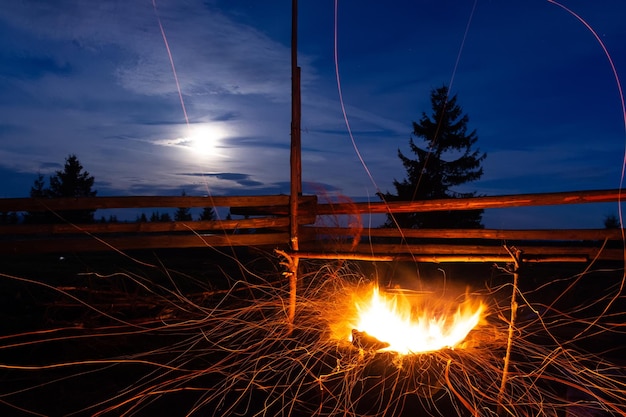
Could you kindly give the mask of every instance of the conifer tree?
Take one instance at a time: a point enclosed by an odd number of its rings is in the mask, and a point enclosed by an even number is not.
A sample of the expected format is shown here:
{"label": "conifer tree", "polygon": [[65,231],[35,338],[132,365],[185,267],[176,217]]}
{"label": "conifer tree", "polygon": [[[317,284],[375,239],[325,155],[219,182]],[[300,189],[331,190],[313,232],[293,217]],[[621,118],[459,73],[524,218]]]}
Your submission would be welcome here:
{"label": "conifer tree", "polygon": [[[32,187],[29,195],[34,198],[92,197],[96,196],[97,191],[92,190],[95,179],[88,172],[84,170],[76,155],[70,154],[65,161],[64,169],[56,171],[55,175],[50,177],[49,182],[49,187],[45,188],[45,183],[43,175],[39,174]],[[25,221],[29,223],[56,223],[64,221],[80,224],[81,223],[93,223],[95,210],[69,210],[56,213],[44,212],[29,212],[25,217]]]}
{"label": "conifer tree", "polygon": [[[55,222],[58,218],[51,213],[40,211],[25,212],[24,218],[24,222],[33,224],[48,223]],[[46,183],[43,174],[39,173],[30,190],[30,197],[41,199],[49,197],[49,190],[45,185]]]}
{"label": "conifer tree", "polygon": [[[469,118],[458,104],[456,95],[449,97],[449,91],[446,85],[431,91],[431,99],[432,115],[427,115],[424,111],[419,122],[413,122],[413,135],[409,141],[410,150],[417,158],[411,159],[398,150],[398,155],[407,173],[407,177],[403,181],[393,180],[396,194],[387,193],[379,195],[387,201],[411,201],[452,198],[464,198],[476,196],[476,192],[459,192],[454,188],[479,179],[483,173],[481,164],[487,155],[474,148],[478,138],[475,130],[468,132]],[[385,227],[395,227],[396,221],[401,228],[482,228],[482,218],[483,210],[468,210],[466,211],[449,211],[404,213],[394,215],[395,221],[389,215]],[[414,141],[414,137],[422,141],[422,148]]]}
{"label": "conifer tree", "polygon": [[204,207],[202,212],[200,213],[199,220],[202,221],[216,220],[217,216],[215,211],[213,207]]}
{"label": "conifer tree", "polygon": [[[190,209],[186,207],[179,207],[176,211],[174,215],[174,220],[177,221],[191,221],[192,219],[192,215]],[[186,193],[183,189],[183,191],[181,194],[182,198],[186,196]]]}

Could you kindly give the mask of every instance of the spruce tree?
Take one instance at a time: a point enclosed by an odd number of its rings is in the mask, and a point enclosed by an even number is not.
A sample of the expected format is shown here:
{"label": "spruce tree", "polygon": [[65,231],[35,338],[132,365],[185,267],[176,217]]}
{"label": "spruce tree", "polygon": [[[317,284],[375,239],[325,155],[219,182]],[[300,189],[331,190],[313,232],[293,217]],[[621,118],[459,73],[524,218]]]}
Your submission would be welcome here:
{"label": "spruce tree", "polygon": [[56,171],[55,176],[50,176],[50,182],[49,193],[52,198],[59,197],[92,197],[96,196],[97,192],[92,190],[94,182],[94,177],[84,170],[76,155],[71,154],[66,159],[64,169]]}
{"label": "spruce tree", "polygon": [[[24,218],[24,222],[33,224],[52,223],[59,219],[50,212],[39,211],[25,212]],[[49,198],[49,189],[45,185],[45,179],[42,173],[38,173],[38,175],[30,189],[30,197],[40,199]]]}
{"label": "spruce tree", "polygon": [[[191,221],[192,219],[192,215],[190,209],[186,207],[179,207],[174,214],[174,220],[177,221]],[[182,198],[186,196],[186,192],[184,190],[181,194]]]}
{"label": "spruce tree", "polygon": [[[402,182],[394,179],[393,183],[397,194],[386,193],[381,195],[386,201],[413,201],[439,199],[473,197],[477,193],[455,191],[455,187],[477,180],[483,175],[481,164],[487,155],[474,148],[478,138],[475,130],[468,132],[469,118],[458,104],[456,95],[449,97],[449,91],[446,85],[431,91],[431,99],[432,115],[427,115],[424,111],[419,122],[413,122],[413,135],[409,141],[410,151],[416,155],[416,159],[411,159],[398,150],[398,155],[408,175]],[[482,228],[482,218],[483,210],[468,210],[466,211],[448,211],[403,213],[394,215],[395,221],[389,215],[385,227],[395,227],[396,221],[401,228]],[[420,146],[414,141],[414,137],[422,141]]]}
{"label": "spruce tree", "polygon": [[214,208],[210,207],[204,207],[200,215],[198,220],[203,221],[205,221],[216,220],[217,216],[215,211]]}
{"label": "spruce tree", "polygon": [[[92,190],[95,179],[88,172],[84,170],[76,155],[70,154],[65,161],[64,169],[56,171],[55,175],[49,178],[50,187],[46,188],[43,175],[39,174],[31,188],[30,195],[33,198],[62,198],[95,197],[98,191]],[[78,224],[83,223],[93,223],[95,210],[69,210],[56,213],[46,212],[28,212],[25,218],[26,222],[33,223],[57,223],[65,221]]]}
{"label": "spruce tree", "polygon": [[[64,169],[56,171],[55,175],[50,177],[49,195],[51,198],[64,197],[95,197],[97,192],[92,189],[95,179],[90,173],[84,170],[76,155],[70,154],[66,159]],[[59,213],[64,220],[74,223],[93,223],[95,210],[73,210]]]}

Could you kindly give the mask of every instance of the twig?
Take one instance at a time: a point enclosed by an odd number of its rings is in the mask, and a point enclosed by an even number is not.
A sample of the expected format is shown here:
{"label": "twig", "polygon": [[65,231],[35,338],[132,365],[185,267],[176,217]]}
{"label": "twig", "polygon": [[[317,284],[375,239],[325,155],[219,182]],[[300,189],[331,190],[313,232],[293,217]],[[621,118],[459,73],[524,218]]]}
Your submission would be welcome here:
{"label": "twig", "polygon": [[291,256],[284,251],[275,248],[276,253],[286,259],[279,264],[286,267],[287,271],[283,272],[283,275],[289,277],[290,291],[290,296],[288,316],[288,320],[289,334],[291,334],[293,330],[293,326],[295,318],[297,287],[297,283],[299,263],[300,257],[296,254]]}
{"label": "twig", "polygon": [[514,327],[518,305],[516,299],[519,276],[519,268],[521,259],[522,251],[514,248],[510,248],[505,245],[504,247],[511,257],[514,263],[512,272],[513,276],[513,286],[511,298],[511,312],[508,330],[508,334],[506,352],[504,359],[502,379],[498,397],[498,410],[497,414],[501,416],[504,412],[503,400],[505,392],[508,376],[508,372],[514,331]]}

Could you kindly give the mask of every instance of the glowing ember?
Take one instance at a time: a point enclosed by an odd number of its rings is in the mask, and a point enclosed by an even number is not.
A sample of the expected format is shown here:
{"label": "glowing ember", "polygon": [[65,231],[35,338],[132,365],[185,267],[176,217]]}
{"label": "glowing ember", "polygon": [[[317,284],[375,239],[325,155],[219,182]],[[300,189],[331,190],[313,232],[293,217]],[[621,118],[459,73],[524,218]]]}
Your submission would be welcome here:
{"label": "glowing ember", "polygon": [[353,324],[353,331],[349,339],[354,343],[356,337],[375,341],[377,350],[384,351],[391,351],[403,354],[426,352],[449,348],[458,347],[468,334],[480,321],[485,306],[481,303],[467,301],[461,304],[432,306],[432,302],[411,303],[408,298],[398,294],[381,294],[377,288],[373,288],[370,299],[356,303],[357,317]]}

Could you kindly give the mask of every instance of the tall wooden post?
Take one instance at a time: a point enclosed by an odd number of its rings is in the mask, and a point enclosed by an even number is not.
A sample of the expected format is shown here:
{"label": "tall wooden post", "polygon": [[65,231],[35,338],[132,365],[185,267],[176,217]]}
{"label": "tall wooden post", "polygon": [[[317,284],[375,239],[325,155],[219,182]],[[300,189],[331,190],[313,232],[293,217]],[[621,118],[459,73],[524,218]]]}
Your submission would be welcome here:
{"label": "tall wooden post", "polygon": [[292,27],[291,50],[292,94],[292,105],[290,169],[290,237],[291,249],[294,254],[290,270],[290,287],[289,320],[290,327],[292,328],[295,316],[297,283],[298,275],[299,257],[297,253],[299,249],[298,240],[298,204],[302,191],[301,168],[301,108],[300,85],[300,70],[297,59],[297,27],[298,17],[297,0],[292,0]]}

